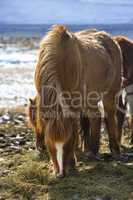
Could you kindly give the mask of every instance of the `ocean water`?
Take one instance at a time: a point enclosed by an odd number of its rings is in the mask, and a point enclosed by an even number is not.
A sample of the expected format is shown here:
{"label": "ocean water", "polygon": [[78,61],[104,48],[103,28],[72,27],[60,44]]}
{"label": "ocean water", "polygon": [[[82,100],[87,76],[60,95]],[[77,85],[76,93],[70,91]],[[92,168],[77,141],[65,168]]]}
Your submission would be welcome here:
{"label": "ocean water", "polygon": [[[12,25],[10,24],[1,24],[0,27],[0,35],[13,36],[17,36],[15,35],[30,37],[37,36],[41,37],[50,29],[52,25],[50,23],[49,25],[43,24],[39,25],[19,24],[15,25],[17,24]],[[94,25],[84,24],[81,25],[77,24],[66,24],[67,27],[72,31],[76,31],[89,28],[96,28],[100,30],[104,30],[110,33],[111,34],[115,35],[122,34],[127,36],[131,38],[133,38],[133,24],[127,23],[129,24],[92,24]]]}
{"label": "ocean water", "polygon": [[[0,98],[0,107],[11,108],[9,107],[14,107],[27,104],[27,99],[35,95],[34,77],[34,73],[37,56],[38,50],[35,46],[27,45],[27,43],[23,44],[24,38],[33,38],[32,43],[36,37],[40,38],[50,29],[51,25],[0,25],[0,83],[0,89],[1,93]],[[133,25],[131,24],[120,25],[119,23],[114,25],[67,25],[71,31],[75,31],[80,30],[87,28],[97,28],[100,30],[104,30],[108,32],[113,35],[123,34],[133,39]],[[13,43],[10,38],[14,38]],[[36,41],[38,42],[37,47],[39,44],[39,39]]]}
{"label": "ocean water", "polygon": [[33,79],[34,73],[35,60],[37,56],[36,57],[36,52],[37,50],[26,49],[15,47],[8,47],[6,48],[0,48],[0,89],[1,93],[0,98],[0,107],[9,107],[23,105],[27,103],[27,98],[34,96],[35,92]]}

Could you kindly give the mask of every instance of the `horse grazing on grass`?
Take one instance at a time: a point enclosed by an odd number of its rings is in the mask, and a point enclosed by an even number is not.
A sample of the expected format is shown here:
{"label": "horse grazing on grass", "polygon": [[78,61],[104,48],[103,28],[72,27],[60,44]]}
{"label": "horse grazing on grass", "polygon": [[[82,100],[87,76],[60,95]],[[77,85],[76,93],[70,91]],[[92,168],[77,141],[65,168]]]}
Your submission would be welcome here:
{"label": "horse grazing on grass", "polygon": [[41,152],[43,152],[45,148],[44,141],[44,132],[39,132],[39,130],[37,124],[37,96],[32,99],[30,97],[29,101],[28,110],[29,121],[31,126],[34,130],[36,135],[36,145],[37,149]]}
{"label": "horse grazing on grass", "polygon": [[[126,99],[129,104],[131,117],[131,142],[133,145],[133,41],[129,39],[126,37],[119,35],[121,36],[116,36],[114,37],[115,41],[117,41],[120,46],[122,52],[123,60],[123,75],[126,80],[123,86],[123,88],[125,88],[127,96],[127,98]],[[120,98],[120,109],[121,107],[123,111],[125,110],[125,112],[123,112],[119,111],[118,112],[119,131],[119,140],[121,140],[122,130],[122,128],[124,121],[126,110],[126,103],[125,106]]]}
{"label": "horse grazing on grass", "polygon": [[45,142],[47,146],[54,165],[55,172],[61,177],[65,175],[68,167],[75,164],[75,146],[77,139],[76,118],[79,117],[81,112],[85,113],[90,117],[91,135],[91,149],[87,149],[97,154],[99,143],[99,131],[101,122],[100,121],[98,106],[99,99],[102,99],[107,116],[108,130],[109,134],[110,146],[112,153],[116,155],[120,155],[119,143],[117,137],[118,137],[116,117],[116,111],[115,96],[120,89],[121,81],[121,63],[122,61],[120,49],[116,42],[114,42],[108,34],[104,32],[92,31],[87,30],[75,33],[68,31],[66,27],[61,25],[56,25],[46,35],[42,41],[40,47],[40,51],[35,71],[35,84],[38,96],[37,121],[39,132],[45,131]]}

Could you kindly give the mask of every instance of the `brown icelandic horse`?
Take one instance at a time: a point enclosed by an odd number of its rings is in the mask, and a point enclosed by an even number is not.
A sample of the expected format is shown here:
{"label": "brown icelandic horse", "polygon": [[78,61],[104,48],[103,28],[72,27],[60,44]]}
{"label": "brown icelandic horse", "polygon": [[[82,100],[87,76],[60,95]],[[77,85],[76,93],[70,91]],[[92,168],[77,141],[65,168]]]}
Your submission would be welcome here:
{"label": "brown icelandic horse", "polygon": [[75,121],[81,112],[85,112],[90,118],[90,124],[92,132],[91,143],[91,150],[97,154],[98,149],[100,120],[98,108],[98,103],[99,99],[103,100],[104,107],[107,114],[107,120],[111,152],[116,155],[120,155],[120,150],[118,140],[118,136],[116,118],[116,112],[115,95],[120,90],[121,80],[121,61],[122,61],[120,49],[116,42],[114,42],[108,34],[104,32],[91,32],[87,30],[75,33],[71,33],[63,25],[58,25],[53,27],[51,31],[47,33],[41,43],[39,56],[35,71],[35,83],[38,95],[37,123],[39,128],[39,132],[45,131],[45,142],[47,146],[54,165],[55,171],[60,176],[64,176],[67,168],[74,162],[75,146],[77,134]]}
{"label": "brown icelandic horse", "polygon": [[[125,117],[126,110],[127,108],[126,106],[127,100],[130,105],[131,119],[130,118],[131,134],[131,143],[133,144],[133,104],[133,85],[132,87],[133,81],[133,41],[128,39],[127,37],[123,36],[119,35],[121,36],[116,36],[112,38],[116,41],[117,41],[121,49],[123,58],[123,74],[124,80],[122,86],[122,88],[126,88],[128,90],[130,89],[129,93],[127,90],[127,97],[125,103],[123,103],[122,99],[122,95],[119,96],[119,101],[117,113],[118,125],[118,132],[119,134],[118,139],[121,143],[122,132],[122,129]],[[90,147],[90,144],[91,136],[89,132],[90,132],[89,124],[89,120],[87,117],[83,116],[81,120],[81,125],[83,130],[84,136],[85,150],[86,150],[89,145]]]}
{"label": "brown icelandic horse", "polygon": [[[131,118],[131,142],[133,145],[133,41],[129,39],[126,37],[119,35],[121,36],[116,36],[114,37],[115,41],[117,41],[121,49],[123,58],[123,75],[126,81],[124,82],[123,87],[124,88],[125,88],[127,94],[127,98],[126,98],[128,103],[129,103]],[[126,105],[123,104],[122,99],[120,99],[120,108],[125,112],[121,112],[121,110],[118,110],[118,119],[119,133],[119,140],[121,140],[122,130],[122,124],[123,126],[126,111]]]}
{"label": "brown icelandic horse", "polygon": [[34,131],[36,135],[36,145],[38,151],[39,149],[39,152],[43,152],[45,148],[44,139],[44,132],[39,132],[39,130],[37,124],[37,96],[32,99],[31,98],[29,99],[28,112],[29,119],[30,125],[34,130]]}

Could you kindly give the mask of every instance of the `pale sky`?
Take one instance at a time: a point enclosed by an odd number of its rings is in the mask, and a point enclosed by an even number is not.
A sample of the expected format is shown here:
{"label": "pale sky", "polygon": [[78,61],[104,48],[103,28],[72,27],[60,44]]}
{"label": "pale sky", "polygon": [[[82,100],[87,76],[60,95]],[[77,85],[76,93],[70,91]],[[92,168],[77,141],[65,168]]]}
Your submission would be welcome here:
{"label": "pale sky", "polygon": [[0,0],[0,23],[24,23],[22,24],[29,23],[35,24],[56,23],[78,23],[87,24],[110,23],[133,23],[133,0]]}

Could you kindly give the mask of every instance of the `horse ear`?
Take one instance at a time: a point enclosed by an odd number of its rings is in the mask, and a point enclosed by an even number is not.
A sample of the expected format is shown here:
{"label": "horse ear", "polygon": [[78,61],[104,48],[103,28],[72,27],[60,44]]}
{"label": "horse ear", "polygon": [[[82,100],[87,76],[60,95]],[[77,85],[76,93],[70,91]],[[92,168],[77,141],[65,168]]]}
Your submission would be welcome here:
{"label": "horse ear", "polygon": [[34,102],[32,98],[29,98],[29,102],[30,104],[34,104]]}

